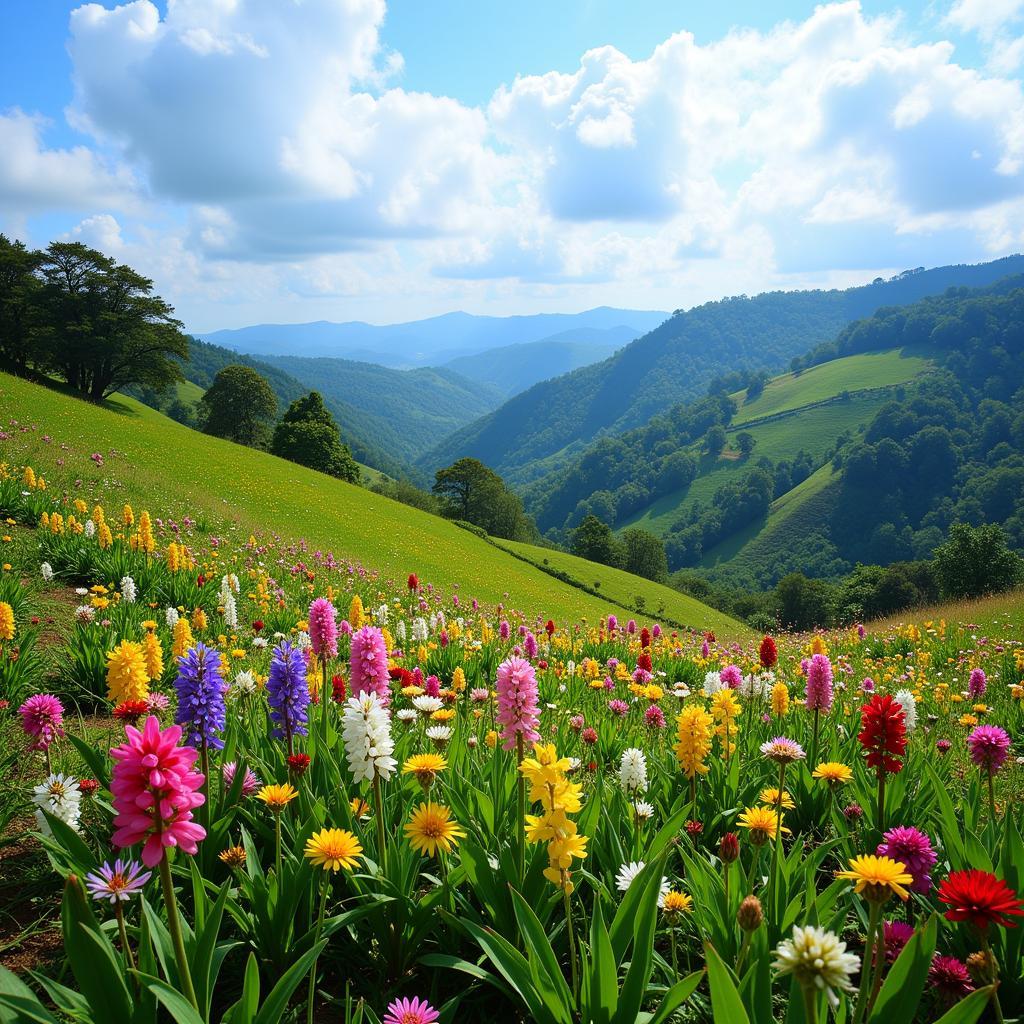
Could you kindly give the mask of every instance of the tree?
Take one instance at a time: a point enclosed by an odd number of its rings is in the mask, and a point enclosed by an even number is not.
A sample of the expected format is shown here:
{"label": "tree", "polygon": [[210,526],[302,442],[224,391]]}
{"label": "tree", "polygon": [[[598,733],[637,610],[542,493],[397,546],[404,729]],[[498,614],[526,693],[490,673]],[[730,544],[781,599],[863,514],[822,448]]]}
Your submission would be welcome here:
{"label": "tree", "polygon": [[786,575],[777,583],[775,590],[775,603],[778,620],[783,627],[798,630],[804,630],[828,624],[832,599],[831,587],[822,580],[810,579],[801,573],[797,572]]}
{"label": "tree", "polygon": [[308,395],[293,401],[275,428],[270,450],[278,456],[352,483],[359,483],[359,468],[347,446],[342,443],[339,428],[318,392],[312,390]]}
{"label": "tree", "polygon": [[137,383],[161,391],[182,378],[181,363],[188,359],[188,341],[173,313],[173,307],[153,293],[153,282],[133,270],[78,242],[67,243],[55,242],[48,247],[39,264],[42,277],[41,309],[44,367],[58,373],[68,384],[96,403],[115,391]]}
{"label": "tree", "polygon": [[266,448],[270,436],[270,428],[277,411],[277,399],[266,379],[250,367],[233,364],[220,369],[201,401],[201,416],[204,432],[251,447]]}
{"label": "tree", "polygon": [[736,438],[737,447],[743,457],[749,457],[753,450],[756,444],[756,440],[752,434],[746,430],[738,434]]}
{"label": "tree", "polygon": [[994,523],[975,527],[965,523],[956,523],[950,527],[948,541],[936,549],[933,563],[935,576],[943,597],[957,599],[1004,591],[1024,582],[1024,561],[1008,547],[1006,535],[1002,528]]}
{"label": "tree", "polygon": [[727,441],[727,437],[725,429],[719,423],[710,428],[705,436],[705,447],[707,452],[712,456],[717,458],[725,448]]}
{"label": "tree", "polygon": [[446,468],[436,472],[432,492],[442,500],[444,514],[450,518],[472,523],[492,535],[509,539],[527,540],[537,538],[537,532],[533,521],[524,514],[521,499],[507,489],[501,477],[477,459],[464,457]]}
{"label": "tree", "polygon": [[19,241],[12,241],[0,233],[0,362],[16,373],[24,373],[31,360],[33,339],[38,323],[38,308],[39,280],[35,273],[41,260],[41,254],[29,250]]}
{"label": "tree", "polygon": [[621,539],[624,550],[624,568],[632,573],[657,582],[666,581],[668,574],[668,567],[664,542],[658,537],[650,532],[637,527],[631,527],[622,532]]}
{"label": "tree", "polygon": [[610,527],[596,516],[591,514],[585,517],[579,526],[571,532],[570,549],[573,554],[591,561],[620,568],[624,560],[624,552]]}

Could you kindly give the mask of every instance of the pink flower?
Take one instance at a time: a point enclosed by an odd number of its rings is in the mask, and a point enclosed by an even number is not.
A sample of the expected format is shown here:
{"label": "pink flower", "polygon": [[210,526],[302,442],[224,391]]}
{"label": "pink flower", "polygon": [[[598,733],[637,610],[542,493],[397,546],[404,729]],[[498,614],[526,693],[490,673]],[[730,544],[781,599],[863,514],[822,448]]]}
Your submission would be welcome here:
{"label": "pink flower", "polygon": [[352,635],[350,658],[350,678],[352,695],[357,696],[364,692],[376,693],[383,707],[389,706],[391,697],[387,652],[381,629],[370,626],[364,626]]}
{"label": "pink flower", "polygon": [[1001,727],[993,725],[982,725],[975,728],[968,737],[967,741],[972,761],[991,775],[996,775],[1008,757],[1010,746],[1010,737]]}
{"label": "pink flower", "polygon": [[423,683],[424,693],[429,696],[436,697],[440,696],[440,679],[435,675],[429,675]]}
{"label": "pink flower", "polygon": [[[240,795],[244,798],[250,796],[261,786],[261,782],[252,769],[247,767],[241,786]],[[225,762],[222,768],[222,774],[225,790],[230,789],[234,781],[237,771],[237,765],[235,761]]]}
{"label": "pink flower", "polygon": [[45,751],[55,738],[63,736],[62,721],[64,709],[59,699],[51,694],[38,694],[27,699],[19,708],[23,729],[26,734],[35,738],[32,749]]}
{"label": "pink flower", "polygon": [[337,644],[338,634],[335,607],[325,598],[317,598],[311,604],[309,614],[309,636],[314,653],[319,657],[337,658],[338,650]]}
{"label": "pink flower", "polygon": [[608,709],[618,717],[623,717],[629,712],[629,707],[627,703],[620,699],[613,699],[608,702]]}
{"label": "pink flower", "polygon": [[539,722],[538,687],[534,670],[528,661],[513,656],[502,663],[497,670],[497,721],[503,728],[501,734],[504,749],[511,750],[516,746],[517,735],[521,734],[525,743],[533,743],[540,739]]}
{"label": "pink flower", "polygon": [[927,835],[913,826],[901,826],[889,830],[883,835],[884,842],[878,845],[875,855],[888,857],[902,863],[913,879],[911,887],[913,891],[926,894],[932,889],[931,871],[937,861],[937,856]]}
{"label": "pink flower", "polygon": [[433,1024],[439,1019],[439,1013],[427,1001],[415,997],[411,1001],[407,998],[395,999],[389,1005],[382,1024]]}
{"label": "pink flower", "polygon": [[738,689],[742,683],[742,673],[738,666],[731,664],[721,670],[720,675],[721,682],[730,689]]}
{"label": "pink flower", "polygon": [[654,729],[663,729],[666,725],[665,717],[662,709],[656,704],[652,704],[646,710],[644,714],[645,722],[648,727]]}
{"label": "pink flower", "polygon": [[974,668],[970,674],[968,685],[969,696],[976,699],[981,697],[985,693],[987,686],[987,681],[985,672],[979,668]]}
{"label": "pink flower", "polygon": [[807,669],[806,706],[809,710],[818,710],[828,713],[831,708],[833,700],[833,678],[832,667],[828,657],[822,654],[816,654],[811,658]]}
{"label": "pink flower", "polygon": [[178,846],[191,856],[197,852],[197,843],[206,836],[205,830],[192,820],[192,810],[206,802],[199,790],[205,780],[203,775],[192,770],[199,752],[191,747],[177,747],[183,730],[175,725],[161,731],[157,717],[149,716],[141,732],[131,725],[125,727],[126,742],[110,751],[115,762],[111,786],[116,814],[112,844],[123,849],[144,841],[142,860],[147,867],[158,866],[164,857],[164,848]]}

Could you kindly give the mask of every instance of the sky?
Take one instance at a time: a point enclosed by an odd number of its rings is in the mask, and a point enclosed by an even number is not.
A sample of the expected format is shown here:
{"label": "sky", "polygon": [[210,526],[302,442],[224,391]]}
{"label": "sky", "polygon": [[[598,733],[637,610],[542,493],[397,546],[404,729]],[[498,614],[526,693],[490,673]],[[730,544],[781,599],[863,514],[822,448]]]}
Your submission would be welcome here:
{"label": "sky", "polygon": [[0,231],[38,248],[54,240],[81,240],[146,273],[192,332],[270,322],[359,319],[382,324],[462,310],[494,314],[573,311],[600,305],[669,310],[731,295],[781,288],[846,286],[912,267],[986,260],[1024,249],[1024,0],[927,0],[915,3],[673,2],[666,0],[519,0],[515,3],[427,0],[146,0],[82,4],[65,0],[0,0]]}

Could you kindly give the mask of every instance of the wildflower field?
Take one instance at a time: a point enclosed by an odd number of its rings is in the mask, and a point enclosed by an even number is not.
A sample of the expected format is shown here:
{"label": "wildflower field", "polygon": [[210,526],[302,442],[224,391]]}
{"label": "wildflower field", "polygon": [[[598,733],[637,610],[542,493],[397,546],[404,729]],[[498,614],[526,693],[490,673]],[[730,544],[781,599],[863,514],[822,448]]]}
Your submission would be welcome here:
{"label": "wildflower field", "polygon": [[182,509],[142,508],[96,474],[81,487],[84,456],[56,440],[48,453],[5,463],[0,481],[0,736],[0,878],[3,919],[0,1022],[187,1022],[359,1021],[389,1024],[490,1020],[570,1022],[876,1022],[1014,1020],[1024,1012],[1024,846],[1021,809],[1024,666],[1020,602],[987,609],[985,622],[936,617],[821,634],[763,636],[679,627],[611,610],[589,621],[499,598],[428,578],[415,555],[390,576],[299,541],[284,522],[214,528]]}

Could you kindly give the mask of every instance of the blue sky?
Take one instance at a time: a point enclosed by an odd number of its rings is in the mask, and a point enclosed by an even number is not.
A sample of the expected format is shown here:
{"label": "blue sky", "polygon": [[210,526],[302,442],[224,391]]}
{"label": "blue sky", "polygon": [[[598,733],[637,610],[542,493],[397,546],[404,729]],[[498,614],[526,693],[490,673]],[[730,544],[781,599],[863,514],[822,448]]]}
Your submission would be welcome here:
{"label": "blue sky", "polygon": [[605,302],[643,308],[674,308],[736,292],[851,283],[912,265],[981,260],[1019,250],[1024,227],[1023,0],[945,0],[896,6],[867,0],[827,5],[588,0],[507,4],[410,0],[183,0],[82,6],[66,0],[5,0],[0,6],[0,229],[41,247],[53,238],[80,238],[147,272],[195,331],[266,320],[357,319],[385,322],[460,309],[498,313],[579,309]]}

